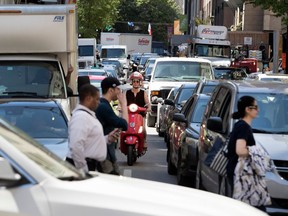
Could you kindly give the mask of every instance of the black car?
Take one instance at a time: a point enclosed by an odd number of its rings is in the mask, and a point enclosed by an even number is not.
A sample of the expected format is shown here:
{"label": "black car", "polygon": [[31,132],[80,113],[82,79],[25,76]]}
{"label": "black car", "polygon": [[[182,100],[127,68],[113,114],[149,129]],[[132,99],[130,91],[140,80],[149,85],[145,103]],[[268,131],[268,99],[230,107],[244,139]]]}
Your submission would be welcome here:
{"label": "black car", "polygon": [[186,103],[180,113],[175,113],[173,117],[173,122],[170,128],[169,134],[170,138],[170,146],[167,157],[168,157],[168,174],[177,174],[177,182],[179,185],[190,186],[194,186],[195,180],[194,182],[198,160],[198,140],[200,132],[200,127],[203,115],[210,97],[210,94],[193,94]]}

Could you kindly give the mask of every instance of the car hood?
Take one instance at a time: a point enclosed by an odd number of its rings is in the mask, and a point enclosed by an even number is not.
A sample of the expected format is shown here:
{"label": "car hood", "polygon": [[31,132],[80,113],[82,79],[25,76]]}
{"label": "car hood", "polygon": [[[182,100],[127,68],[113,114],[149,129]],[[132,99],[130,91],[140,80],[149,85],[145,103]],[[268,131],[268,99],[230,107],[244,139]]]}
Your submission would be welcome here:
{"label": "car hood", "polygon": [[175,82],[169,81],[153,81],[151,82],[150,82],[148,86],[149,90],[155,90],[166,89],[164,88],[170,89],[174,87],[178,87],[178,88],[184,83],[186,82],[179,82],[179,81],[177,82],[173,81]]}
{"label": "car hood", "polygon": [[66,157],[68,150],[68,138],[49,138],[35,138],[35,140],[41,144],[46,148],[55,154],[62,159],[63,159]]}
{"label": "car hood", "polygon": [[[50,201],[57,203],[75,203],[70,207],[63,205],[52,204],[51,208],[53,216],[57,212],[62,212],[62,215],[66,215],[69,210],[75,215],[79,212],[83,215],[143,215],[147,216],[150,215],[173,216],[177,215],[186,216],[186,215],[209,216],[222,215],[220,216],[266,215],[242,202],[238,201],[222,196],[194,189],[167,184],[121,176],[115,176],[102,174],[87,180],[70,182],[57,180],[58,184],[50,184],[46,181],[43,186],[47,188],[46,193]],[[208,202],[209,208],[206,207]]]}
{"label": "car hood", "polygon": [[256,143],[257,144],[261,145],[269,154],[272,160],[287,160],[288,144],[288,135],[270,134],[262,134],[254,133],[254,135]]}

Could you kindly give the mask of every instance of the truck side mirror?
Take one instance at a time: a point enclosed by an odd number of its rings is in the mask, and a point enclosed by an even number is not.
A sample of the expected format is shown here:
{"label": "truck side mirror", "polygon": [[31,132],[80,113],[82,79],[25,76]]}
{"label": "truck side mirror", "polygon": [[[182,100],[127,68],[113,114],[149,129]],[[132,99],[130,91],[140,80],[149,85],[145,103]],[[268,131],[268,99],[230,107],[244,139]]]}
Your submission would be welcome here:
{"label": "truck side mirror", "polygon": [[77,83],[77,89],[79,94],[79,90],[83,85],[87,84],[90,84],[90,81],[89,76],[78,76]]}

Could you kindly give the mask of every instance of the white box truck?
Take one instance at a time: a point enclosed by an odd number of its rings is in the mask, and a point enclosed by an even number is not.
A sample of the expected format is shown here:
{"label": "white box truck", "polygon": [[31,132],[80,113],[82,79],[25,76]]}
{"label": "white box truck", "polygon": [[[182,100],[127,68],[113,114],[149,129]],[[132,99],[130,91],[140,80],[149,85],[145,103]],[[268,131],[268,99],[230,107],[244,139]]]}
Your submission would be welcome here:
{"label": "white box truck", "polygon": [[205,58],[211,61],[214,67],[221,66],[225,66],[229,67],[231,64],[231,44],[228,38],[228,31],[226,27],[222,26],[198,25],[196,32],[196,37],[193,37],[188,50],[188,56]]}
{"label": "white box truck", "polygon": [[119,33],[101,32],[101,44],[104,45],[126,45],[127,47],[127,53],[131,55],[133,53],[151,53],[152,49],[152,36],[147,34],[126,33]]}
{"label": "white box truck", "polygon": [[96,59],[96,39],[94,38],[78,38],[78,62],[86,62],[88,67],[91,66],[95,66],[97,60]]}
{"label": "white box truck", "polygon": [[0,72],[0,98],[31,97],[52,98],[59,101],[66,113],[68,118],[71,116],[71,110],[76,104],[76,99],[68,98],[67,86],[65,82],[65,75],[70,64],[74,67],[74,73],[72,73],[71,80],[69,86],[76,93],[77,63],[77,42],[78,34],[76,26],[77,17],[75,5],[69,5],[1,5],[0,8]]}

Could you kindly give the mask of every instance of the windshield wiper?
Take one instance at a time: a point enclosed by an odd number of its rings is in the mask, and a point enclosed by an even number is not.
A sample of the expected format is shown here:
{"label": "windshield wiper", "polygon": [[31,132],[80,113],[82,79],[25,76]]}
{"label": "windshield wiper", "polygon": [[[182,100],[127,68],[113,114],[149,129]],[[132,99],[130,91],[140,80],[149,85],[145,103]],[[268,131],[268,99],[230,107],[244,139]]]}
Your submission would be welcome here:
{"label": "windshield wiper", "polygon": [[272,133],[277,134],[284,134],[284,135],[288,134],[288,131],[277,131]]}
{"label": "windshield wiper", "polygon": [[175,81],[179,81],[179,80],[173,77],[165,76],[157,76],[154,78],[162,78],[169,79],[167,78],[174,80]]}
{"label": "windshield wiper", "polygon": [[262,133],[269,134],[273,134],[273,132],[264,130],[262,129],[258,129],[252,128],[252,131],[255,133]]}

